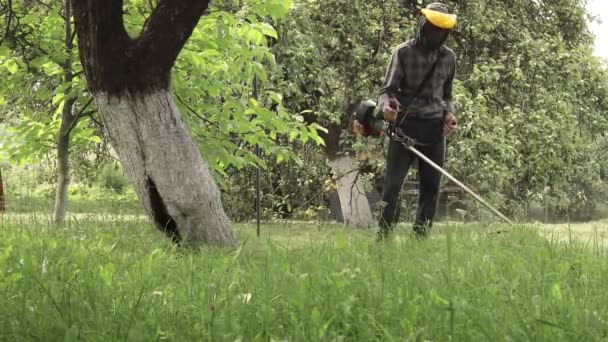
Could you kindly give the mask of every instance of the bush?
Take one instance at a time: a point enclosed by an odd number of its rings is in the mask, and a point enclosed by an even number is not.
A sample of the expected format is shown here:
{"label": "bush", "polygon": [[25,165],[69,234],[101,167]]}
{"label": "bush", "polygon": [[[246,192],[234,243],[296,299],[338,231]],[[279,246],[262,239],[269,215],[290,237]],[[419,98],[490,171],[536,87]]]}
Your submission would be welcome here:
{"label": "bush", "polygon": [[[277,163],[273,160],[267,160],[269,167],[261,172],[261,187],[262,197],[261,201],[262,219],[266,220],[281,219],[302,219],[309,220],[326,218],[328,214],[326,208],[326,198],[329,193],[328,184],[331,184],[330,171],[326,163],[326,156],[315,147],[303,147],[299,146],[296,150],[303,163],[289,162]],[[222,203],[230,219],[236,222],[244,222],[256,218],[255,205],[255,168],[251,168],[239,170],[229,170],[227,175],[222,184]]]}
{"label": "bush", "polygon": [[117,165],[109,165],[104,167],[99,177],[99,181],[102,186],[113,191],[118,194],[122,194],[124,190],[129,184],[127,179],[123,173]]}

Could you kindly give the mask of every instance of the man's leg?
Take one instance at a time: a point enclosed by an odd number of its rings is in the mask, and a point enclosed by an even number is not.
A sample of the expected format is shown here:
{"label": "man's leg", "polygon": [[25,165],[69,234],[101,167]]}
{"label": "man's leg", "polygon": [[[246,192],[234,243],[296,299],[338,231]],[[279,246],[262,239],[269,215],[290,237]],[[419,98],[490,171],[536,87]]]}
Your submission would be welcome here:
{"label": "man's leg", "polygon": [[[419,160],[419,177],[420,181],[419,198],[416,219],[414,225],[414,230],[417,235],[421,237],[427,236],[431,228],[438,204],[440,189],[441,173],[422,160]],[[443,167],[445,155],[445,139],[435,144],[421,148],[422,153],[438,165]]]}
{"label": "man's leg", "polygon": [[386,171],[384,180],[382,200],[385,204],[382,210],[379,222],[380,229],[379,234],[380,238],[386,237],[393,227],[394,223],[398,220],[400,211],[400,192],[404,181],[413,159],[413,154],[405,148],[399,143],[391,140],[388,149]]}

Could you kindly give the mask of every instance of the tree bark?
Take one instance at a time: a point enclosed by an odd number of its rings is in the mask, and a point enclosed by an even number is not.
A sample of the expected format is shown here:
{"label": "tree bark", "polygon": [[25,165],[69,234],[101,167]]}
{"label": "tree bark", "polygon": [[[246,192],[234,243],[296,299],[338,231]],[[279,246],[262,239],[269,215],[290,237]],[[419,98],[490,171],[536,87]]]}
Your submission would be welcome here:
{"label": "tree bark", "polygon": [[171,69],[181,49],[192,33],[198,21],[208,5],[208,1],[184,0],[160,0],[138,38],[133,39],[128,36],[124,28],[122,16],[122,0],[73,0],[80,55],[89,87],[93,95],[113,146],[127,175],[134,187],[141,201],[158,228],[178,243],[195,247],[205,243],[217,245],[234,245],[235,238],[221,203],[219,190],[183,122],[169,90]]}
{"label": "tree bark", "polygon": [[[343,152],[343,148],[340,144],[341,135],[347,125],[343,124],[339,125],[335,123],[331,123],[327,128],[329,133],[321,135],[325,142],[325,151],[328,158],[328,162],[337,180],[336,182],[338,199],[340,206],[341,214],[335,213],[336,218],[341,218],[345,225],[355,228],[367,228],[375,224],[374,217],[365,190],[364,180],[360,176],[359,167],[356,158],[349,156],[341,156],[339,152]],[[347,101],[344,111],[347,124],[350,116],[357,104],[356,101]]]}
{"label": "tree bark", "polygon": [[[53,217],[54,224],[61,225],[64,223],[67,205],[67,201],[69,180],[69,155],[70,133],[71,129],[76,123],[77,119],[73,114],[74,99],[70,98],[65,100],[62,112],[60,129],[57,138],[57,184],[55,198]],[[73,79],[72,68],[72,57],[73,49],[71,19],[71,5],[70,0],[64,0],[64,34],[65,32],[64,41],[65,51],[67,56],[64,62],[64,83],[71,83]],[[66,89],[66,93],[70,91],[70,89]]]}
{"label": "tree bark", "polygon": [[340,204],[341,214],[344,223],[354,228],[368,228],[376,223],[375,222],[366,193],[363,179],[361,177],[357,165],[357,160],[351,156],[341,156],[329,161],[332,170],[337,179],[337,192]]}
{"label": "tree bark", "polygon": [[55,225],[62,225],[64,222],[66,213],[69,179],[69,146],[70,140],[69,133],[64,132],[64,128],[66,121],[62,121],[57,143],[57,183],[54,206],[53,221]]}

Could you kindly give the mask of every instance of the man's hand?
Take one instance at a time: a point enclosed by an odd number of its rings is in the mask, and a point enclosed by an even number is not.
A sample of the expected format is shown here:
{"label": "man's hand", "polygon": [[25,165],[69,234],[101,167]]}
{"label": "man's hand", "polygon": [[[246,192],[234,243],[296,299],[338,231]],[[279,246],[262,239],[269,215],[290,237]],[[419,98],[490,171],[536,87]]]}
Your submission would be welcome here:
{"label": "man's hand", "polygon": [[450,112],[446,112],[444,115],[443,122],[443,135],[447,137],[450,136],[456,131],[457,127],[457,120],[454,114]]}
{"label": "man's hand", "polygon": [[383,104],[382,111],[384,115],[384,119],[389,122],[395,122],[397,118],[399,111],[399,106],[400,106],[396,99],[393,98]]}

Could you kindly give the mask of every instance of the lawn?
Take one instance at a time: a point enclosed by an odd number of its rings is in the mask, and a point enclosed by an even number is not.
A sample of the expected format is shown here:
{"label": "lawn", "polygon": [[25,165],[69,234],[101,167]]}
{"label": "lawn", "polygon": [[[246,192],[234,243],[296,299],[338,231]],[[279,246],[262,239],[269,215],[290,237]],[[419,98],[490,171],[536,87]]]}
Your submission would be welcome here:
{"label": "lawn", "polygon": [[431,340],[435,341],[522,340],[605,340],[608,336],[608,263],[601,233],[590,234],[588,240],[566,239],[523,226],[500,234],[494,234],[500,227],[442,224],[427,241],[418,241],[408,234],[405,226],[400,228],[394,239],[383,243],[374,242],[372,231],[349,231],[332,224],[283,222],[262,225],[262,237],[255,237],[255,225],[237,225],[241,245],[233,250],[208,248],[195,252],[176,248],[139,216],[93,215],[73,216],[64,229],[49,228],[48,216],[29,214],[2,216],[0,223],[0,340],[175,341],[308,341]]}

